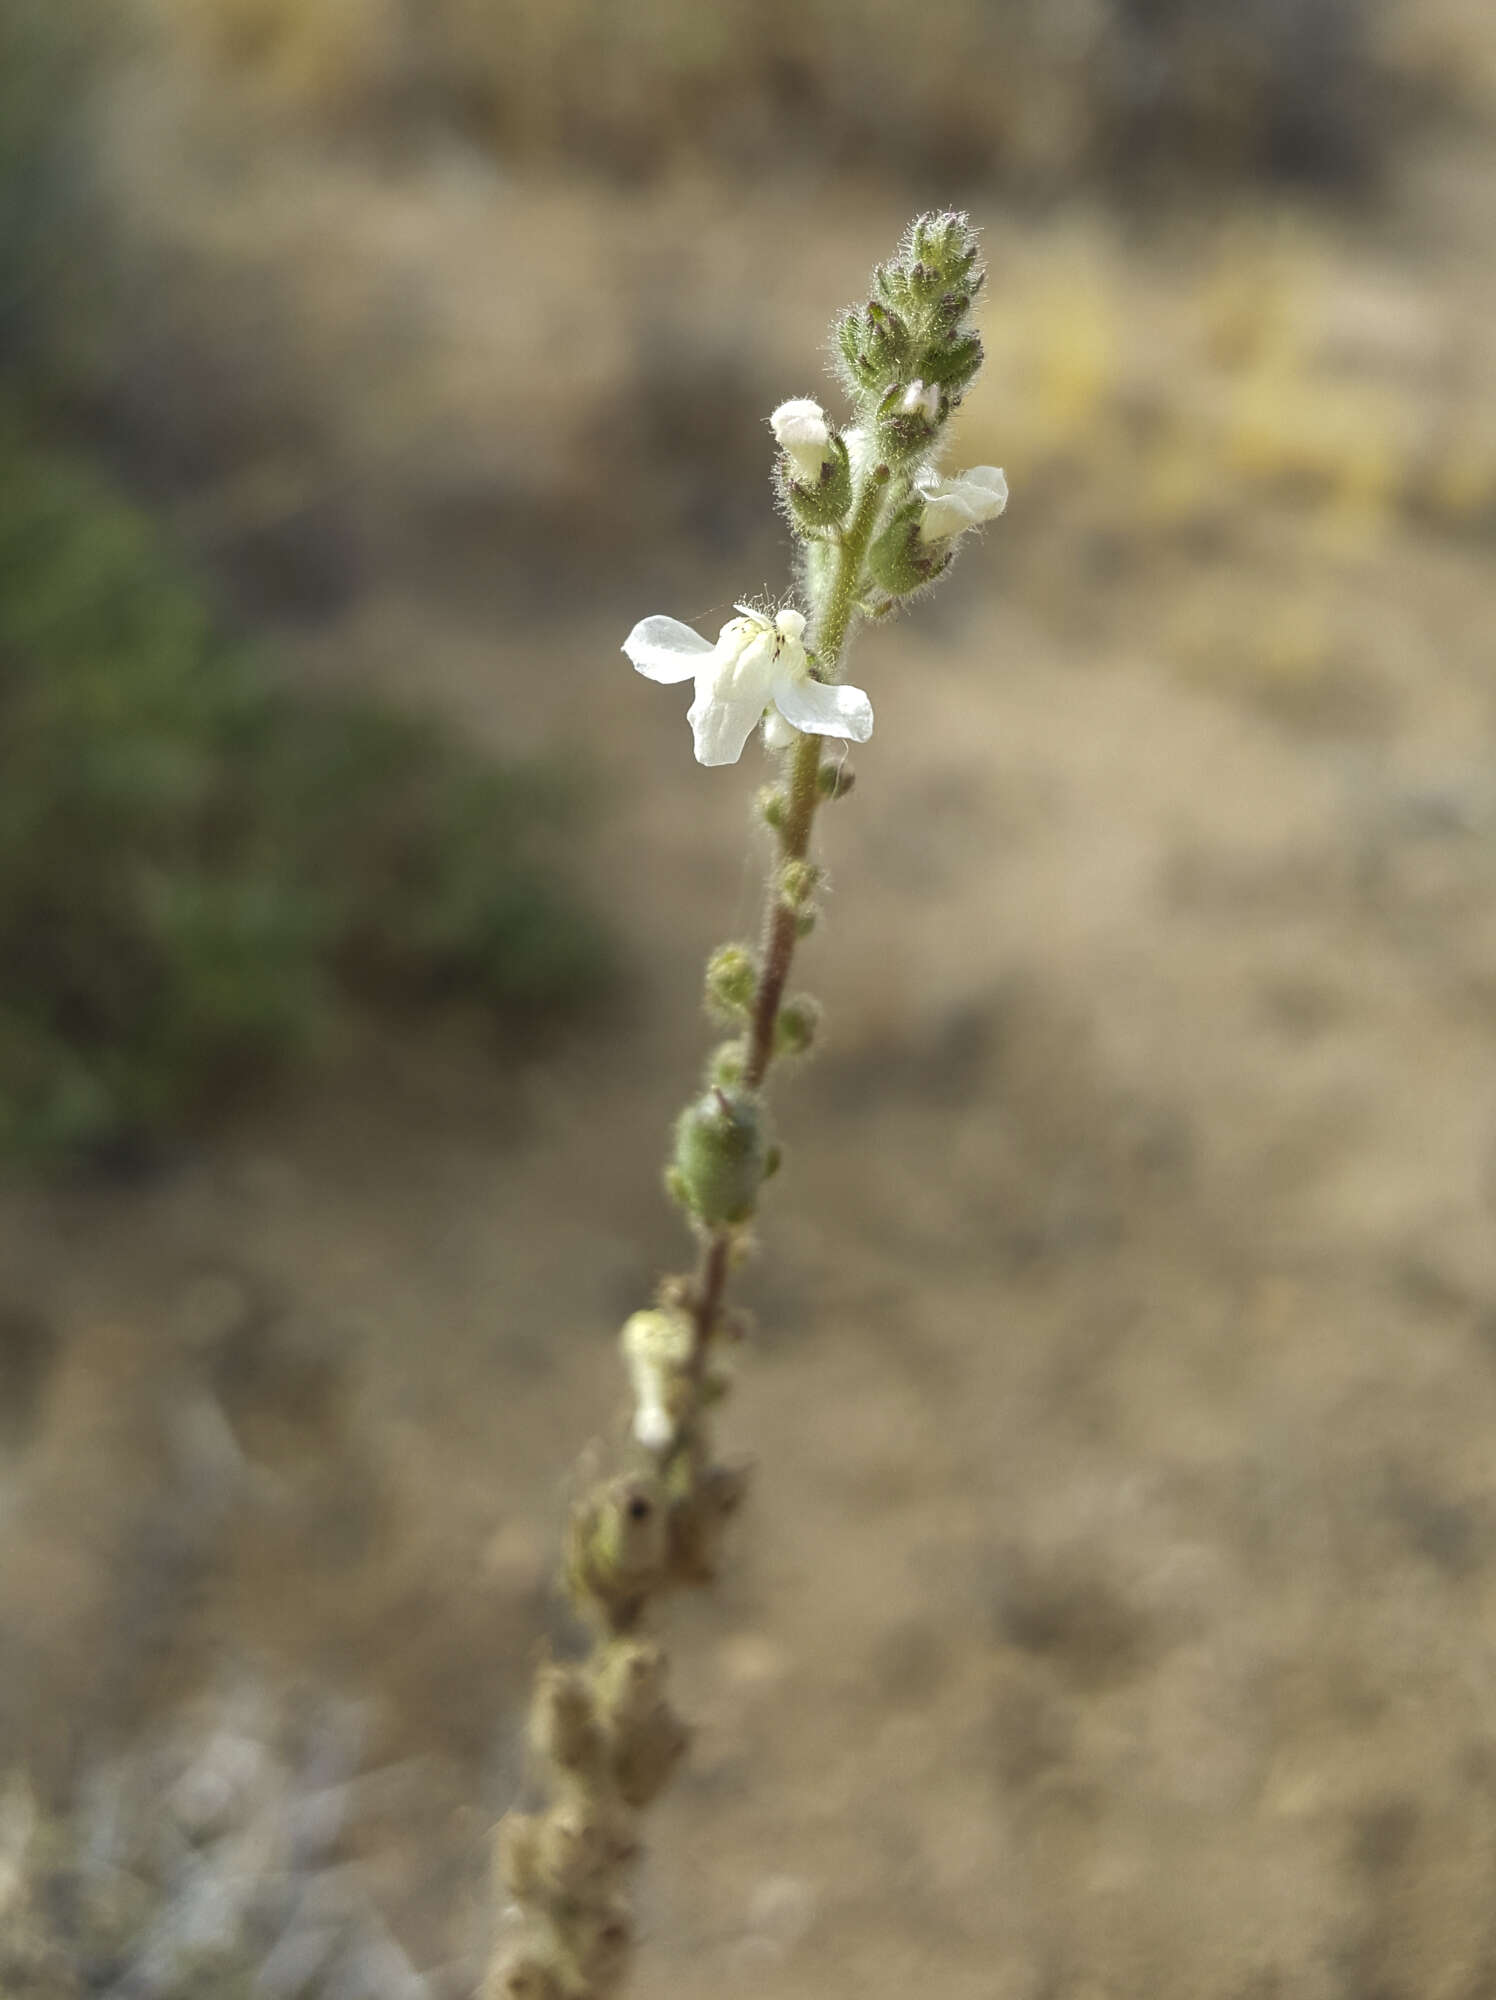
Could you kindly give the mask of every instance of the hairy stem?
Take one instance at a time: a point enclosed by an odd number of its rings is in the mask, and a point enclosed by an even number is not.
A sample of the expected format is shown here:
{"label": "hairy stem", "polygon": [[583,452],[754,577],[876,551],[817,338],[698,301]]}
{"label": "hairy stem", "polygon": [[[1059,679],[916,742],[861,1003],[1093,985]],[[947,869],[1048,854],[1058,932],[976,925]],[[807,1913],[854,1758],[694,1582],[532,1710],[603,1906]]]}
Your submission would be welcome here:
{"label": "hairy stem", "polygon": [[[784,863],[805,860],[818,806],[821,738],[805,733],[790,754],[787,803],[766,887],[763,948],[760,974],[751,1005],[748,1053],[744,1071],[745,1086],[756,1090],[762,1085],[774,1056],[778,1017],[800,933],[799,914],[780,892]],[[869,474],[858,507],[842,535],[823,604],[815,607],[819,679],[837,679],[862,584],[865,558],[887,488],[887,472],[880,465]],[[722,1226],[704,1238],[692,1292],[698,1367],[720,1316],[731,1264],[732,1228]]]}

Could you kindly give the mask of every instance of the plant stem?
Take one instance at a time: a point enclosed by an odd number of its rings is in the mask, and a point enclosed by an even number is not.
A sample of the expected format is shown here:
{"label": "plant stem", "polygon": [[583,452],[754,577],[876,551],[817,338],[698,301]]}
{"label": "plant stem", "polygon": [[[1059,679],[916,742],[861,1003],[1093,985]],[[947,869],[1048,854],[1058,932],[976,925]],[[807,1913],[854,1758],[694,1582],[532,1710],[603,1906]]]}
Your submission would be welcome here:
{"label": "plant stem", "polygon": [[[753,1091],[761,1086],[773,1059],[778,1018],[799,935],[800,914],[780,892],[784,863],[805,860],[818,805],[821,738],[804,733],[794,747],[789,764],[788,797],[767,884],[761,969],[750,1011],[750,1032],[743,1084]],[[863,563],[887,488],[888,473],[881,465],[870,472],[854,516],[843,532],[824,605],[817,608],[816,639],[820,679],[836,680],[861,588]],[[721,1312],[731,1260],[732,1227],[720,1227],[704,1238],[692,1291],[698,1368]]]}

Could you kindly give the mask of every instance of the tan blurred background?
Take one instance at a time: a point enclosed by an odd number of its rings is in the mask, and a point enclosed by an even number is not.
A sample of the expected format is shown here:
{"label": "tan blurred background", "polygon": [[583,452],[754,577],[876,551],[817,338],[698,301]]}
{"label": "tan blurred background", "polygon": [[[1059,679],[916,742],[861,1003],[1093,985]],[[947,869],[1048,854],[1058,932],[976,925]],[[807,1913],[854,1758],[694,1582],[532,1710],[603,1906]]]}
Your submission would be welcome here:
{"label": "tan blurred background", "polygon": [[0,22],[0,1857],[0,1993],[8,2000],[454,2000],[474,1987],[489,1922],[485,1838],[522,1783],[518,1717],[537,1646],[564,1631],[546,1583],[579,1452],[619,1421],[614,1329],[684,1250],[657,1183],[666,1130],[707,1045],[695,998],[705,950],[755,922],[757,858],[743,859],[755,769],[698,770],[677,696],[632,676],[617,648],[636,617],[663,610],[714,630],[735,598],[784,588],[789,550],[769,501],[771,405],[825,386],[825,329],[920,205],[964,204],[985,232],[988,369],[958,421],[953,461],[1004,464],[1013,502],[933,600],[857,645],[879,727],[823,833],[835,894],[802,968],[829,1013],[824,1056],[780,1093],[788,1163],[768,1205],[729,1440],[758,1459],[757,1492],[721,1586],[672,1615],[694,1757],[650,1830],[640,1994],[1015,2000],[1489,2000],[1496,1992],[1496,767],[1496,24],[1483,0],[802,0],[796,5],[639,0],[7,0]]}

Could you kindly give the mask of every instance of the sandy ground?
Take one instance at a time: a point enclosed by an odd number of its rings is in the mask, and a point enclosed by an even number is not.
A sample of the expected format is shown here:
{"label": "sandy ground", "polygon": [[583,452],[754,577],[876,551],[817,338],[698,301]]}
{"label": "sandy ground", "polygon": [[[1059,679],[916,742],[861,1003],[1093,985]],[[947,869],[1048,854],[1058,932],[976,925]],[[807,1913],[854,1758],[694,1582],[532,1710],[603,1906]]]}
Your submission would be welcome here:
{"label": "sandy ground", "polygon": [[[1009,512],[928,611],[861,640],[855,665],[879,712],[854,793],[822,821],[834,894],[802,968],[829,1011],[825,1055],[779,1091],[787,1160],[743,1294],[758,1312],[727,1431],[758,1463],[754,1499],[719,1587],[671,1615],[679,1699],[698,1731],[689,1770],[651,1824],[638,1993],[1076,2000],[1470,2000],[1496,1995],[1496,801],[1489,514],[1451,523],[1419,507],[1420,450],[1487,421],[1489,161],[1422,162],[1387,215],[1283,224],[1308,318],[1361,341],[1364,382],[1406,421],[1415,470],[1357,510],[1357,480],[1211,487],[1211,373],[1172,344],[1210,291],[1200,223],[1144,241],[1095,217],[991,225],[996,382],[972,417],[971,458],[1001,457],[1005,392],[1029,458]],[[710,624],[736,595],[777,585],[783,552],[744,526],[764,489],[760,396],[805,391],[826,318],[901,218],[885,194],[521,191],[450,164],[370,190],[336,160],[284,204],[285,165],[180,218],[181,241],[267,273],[334,440],[179,509],[241,593],[268,588],[244,510],[344,534],[353,552],[336,602],[269,607],[299,672],[382,685],[504,748],[565,745],[598,782],[593,882],[631,946],[634,980],[606,1031],[547,1060],[500,1064],[469,1022],[374,1032],[146,1185],[4,1195],[0,1236],[15,1378],[0,1579],[7,1649],[0,1726],[55,1799],[206,1689],[311,1690],[358,1706],[358,1768],[404,1776],[351,1813],[343,1856],[430,1995],[465,1992],[483,1947],[485,1830],[516,1792],[524,1679],[556,1616],[545,1582],[578,1452],[619,1420],[613,1330],[683,1252],[656,1178],[666,1128],[707,1042],[694,997],[705,950],[755,921],[742,835],[757,770],[697,771],[676,694],[635,680],[616,650],[633,617],[661,609]],[[1100,286],[1119,325],[1093,465],[1060,406],[1041,438],[1001,285],[1004,260],[1024,301]],[[1127,501],[1159,410],[1196,410],[1194,497],[1167,519]],[[642,457],[659,433],[717,422],[728,439],[720,505]],[[618,496],[678,530],[668,555],[610,527]]]}

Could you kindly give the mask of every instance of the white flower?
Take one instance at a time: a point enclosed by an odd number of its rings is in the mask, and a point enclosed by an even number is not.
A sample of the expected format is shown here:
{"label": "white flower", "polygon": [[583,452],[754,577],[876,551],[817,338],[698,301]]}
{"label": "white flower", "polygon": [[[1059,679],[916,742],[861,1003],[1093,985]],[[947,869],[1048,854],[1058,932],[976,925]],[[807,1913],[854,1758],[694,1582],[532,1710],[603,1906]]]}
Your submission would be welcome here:
{"label": "white flower", "polygon": [[797,480],[806,485],[815,485],[820,479],[822,465],[826,462],[831,433],[825,412],[813,399],[801,398],[786,401],[777,407],[769,420],[776,440],[789,459]]}
{"label": "white flower", "polygon": [[806,622],[801,612],[786,606],[772,619],[739,604],[740,615],[723,627],[715,646],[677,619],[651,616],[637,623],[622,648],[640,674],[664,684],[695,679],[695,697],[688,712],[698,762],[710,766],[736,763],[754,727],[770,707],[797,731],[858,742],[867,741],[874,725],[870,698],[860,689],[812,680],[802,640]]}
{"label": "white flower", "polygon": [[1009,495],[1003,470],[983,465],[953,477],[942,477],[931,472],[916,480],[916,489],[926,503],[919,528],[919,540],[928,543],[950,538],[1003,513]]}

